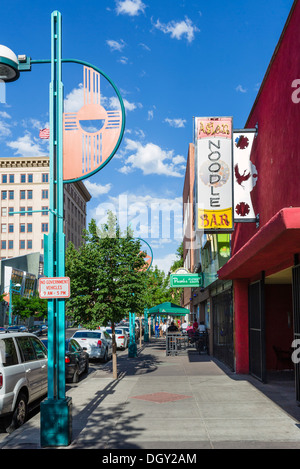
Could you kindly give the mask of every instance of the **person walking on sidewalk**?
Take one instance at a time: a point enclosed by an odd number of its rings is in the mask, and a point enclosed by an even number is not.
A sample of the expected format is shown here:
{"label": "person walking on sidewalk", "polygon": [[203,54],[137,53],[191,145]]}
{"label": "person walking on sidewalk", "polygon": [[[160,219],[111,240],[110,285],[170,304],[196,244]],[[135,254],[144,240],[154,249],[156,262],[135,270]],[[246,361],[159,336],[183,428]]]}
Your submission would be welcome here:
{"label": "person walking on sidewalk", "polygon": [[155,338],[158,338],[159,336],[159,330],[160,330],[158,322],[156,322],[155,325]]}

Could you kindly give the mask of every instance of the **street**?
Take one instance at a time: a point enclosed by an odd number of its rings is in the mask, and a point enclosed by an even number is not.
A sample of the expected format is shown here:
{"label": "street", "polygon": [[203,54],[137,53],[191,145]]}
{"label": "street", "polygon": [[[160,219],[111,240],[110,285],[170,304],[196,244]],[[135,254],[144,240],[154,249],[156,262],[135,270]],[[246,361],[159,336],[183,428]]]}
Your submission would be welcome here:
{"label": "street", "polygon": [[[84,374],[80,376],[79,383],[66,383],[66,392],[72,388],[78,386],[83,380],[87,380],[91,379],[94,373],[101,371],[104,367],[108,368],[107,367],[109,363],[110,365],[111,361],[110,359],[107,363],[103,363],[99,361],[91,360],[89,364],[89,370],[88,375]],[[29,420],[39,413],[39,403],[37,402],[34,408],[29,410],[28,416],[28,420]],[[66,339],[70,338],[74,333],[78,329],[74,328],[66,329]],[[127,349],[125,350],[117,350],[117,356],[125,356],[129,353]],[[7,434],[1,427],[0,430],[0,444]]]}

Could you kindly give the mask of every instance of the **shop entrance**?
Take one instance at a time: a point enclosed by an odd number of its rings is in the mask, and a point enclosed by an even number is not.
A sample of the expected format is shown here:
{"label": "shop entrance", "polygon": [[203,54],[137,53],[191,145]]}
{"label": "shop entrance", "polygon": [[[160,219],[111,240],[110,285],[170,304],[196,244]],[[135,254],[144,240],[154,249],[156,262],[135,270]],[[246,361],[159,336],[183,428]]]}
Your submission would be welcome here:
{"label": "shop entrance", "polygon": [[[299,378],[295,378],[295,372],[298,373],[292,360],[292,344],[295,337],[300,337],[300,331],[294,323],[294,317],[300,317],[300,292],[300,266],[286,269],[272,275],[264,277],[259,281],[249,285],[249,366],[250,374],[264,382],[283,381],[292,387],[299,387]],[[298,388],[297,395],[299,400],[300,393]]]}

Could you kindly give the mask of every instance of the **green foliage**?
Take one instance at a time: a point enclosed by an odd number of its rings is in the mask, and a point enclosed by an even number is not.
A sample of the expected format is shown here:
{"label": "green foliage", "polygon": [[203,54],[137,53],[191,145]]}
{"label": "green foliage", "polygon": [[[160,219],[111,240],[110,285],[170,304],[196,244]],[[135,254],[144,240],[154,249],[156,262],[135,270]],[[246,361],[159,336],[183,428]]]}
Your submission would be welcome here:
{"label": "green foliage", "polygon": [[35,295],[29,298],[14,294],[12,296],[13,314],[22,317],[26,318],[33,317],[46,317],[48,310],[48,301],[39,298],[38,293],[35,294]]}
{"label": "green foliage", "polygon": [[118,322],[131,312],[138,314],[143,311],[143,294],[145,282],[145,274],[142,270],[145,266],[145,253],[141,253],[141,245],[139,240],[134,239],[129,229],[122,235],[114,215],[108,211],[108,219],[106,224],[102,225],[101,230],[97,228],[95,220],[91,220],[88,229],[84,233],[84,243],[77,251],[70,242],[66,252],[66,275],[70,277],[72,297],[67,301],[67,316],[73,318],[75,324],[94,329],[101,325],[105,325],[109,322]]}

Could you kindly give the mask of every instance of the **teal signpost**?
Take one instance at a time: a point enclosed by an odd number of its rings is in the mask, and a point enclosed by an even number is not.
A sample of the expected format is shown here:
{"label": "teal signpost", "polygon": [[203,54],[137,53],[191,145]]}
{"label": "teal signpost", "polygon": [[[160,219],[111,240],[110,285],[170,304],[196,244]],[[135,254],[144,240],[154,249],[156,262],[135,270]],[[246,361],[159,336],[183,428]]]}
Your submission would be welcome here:
{"label": "teal signpost", "polygon": [[[65,236],[63,231],[64,219],[64,183],[72,182],[83,179],[94,174],[107,164],[118,149],[124,133],[125,125],[125,110],[123,101],[119,92],[113,82],[95,66],[76,59],[62,59],[62,20],[60,12],[54,11],[51,16],[51,60],[33,60],[26,56],[17,56],[5,46],[0,45],[0,57],[1,79],[5,82],[9,82],[19,79],[20,72],[31,71],[31,64],[51,63],[50,100],[49,104],[50,126],[50,182],[49,235],[44,237],[45,267],[44,276],[65,279]],[[46,400],[41,403],[41,446],[45,447],[58,446],[67,446],[71,443],[72,431],[72,401],[65,393],[65,298],[54,298],[48,300],[48,395]],[[62,65],[65,62],[81,64],[85,67],[85,73],[89,74],[99,83],[100,75],[104,76],[113,88],[119,100],[121,111],[106,111],[100,104],[100,91],[96,95],[91,88],[85,90],[93,97],[95,104],[91,107],[86,103],[76,116],[75,123],[71,129],[67,120],[69,116],[63,113],[63,98]],[[85,119],[92,120],[101,117],[104,123],[103,129],[87,136],[85,131],[79,125],[82,114]],[[71,142],[86,141],[84,159],[81,150],[83,146],[76,143],[76,149],[67,144],[66,132]],[[90,149],[94,146],[89,144],[91,139],[99,139],[102,143],[97,154]]]}

